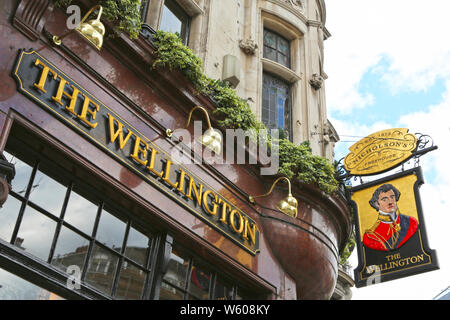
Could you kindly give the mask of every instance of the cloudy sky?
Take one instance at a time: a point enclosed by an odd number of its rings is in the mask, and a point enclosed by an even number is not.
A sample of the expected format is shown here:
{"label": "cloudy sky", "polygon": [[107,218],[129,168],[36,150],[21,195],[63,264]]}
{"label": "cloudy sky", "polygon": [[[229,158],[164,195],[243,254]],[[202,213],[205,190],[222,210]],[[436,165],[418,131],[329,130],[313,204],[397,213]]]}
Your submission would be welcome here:
{"label": "cloudy sky", "polygon": [[[450,226],[450,172],[448,163],[450,158],[450,42],[447,37],[450,30],[450,0],[377,0],[326,0],[327,10],[327,27],[333,36],[325,42],[325,71],[329,77],[326,83],[327,105],[329,117],[342,139],[336,146],[336,160],[346,155],[350,146],[362,137],[383,129],[399,127],[409,128],[410,132],[429,134],[439,148],[421,158],[425,182],[420,191],[430,247],[437,251],[440,270],[359,289],[353,288],[353,299],[431,299],[450,285],[450,252],[447,234]],[[357,267],[356,249],[350,260]]]}

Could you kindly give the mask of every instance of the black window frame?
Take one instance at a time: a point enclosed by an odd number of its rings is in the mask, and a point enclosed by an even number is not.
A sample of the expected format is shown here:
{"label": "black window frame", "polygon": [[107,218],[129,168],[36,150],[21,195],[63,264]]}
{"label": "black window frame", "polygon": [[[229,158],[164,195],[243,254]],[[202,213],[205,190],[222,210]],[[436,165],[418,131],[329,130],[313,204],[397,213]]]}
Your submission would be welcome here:
{"label": "black window frame", "polygon": [[[26,120],[22,120],[13,122],[5,147],[5,151],[32,167],[32,171],[28,180],[27,189],[27,194],[21,195],[12,189],[8,197],[12,197],[22,202],[14,228],[13,232],[9,240],[0,239],[0,268],[55,294],[67,299],[99,299],[110,300],[115,299],[118,287],[121,268],[124,261],[147,272],[141,300],[158,299],[163,279],[164,263],[172,251],[173,240],[166,230],[160,230],[161,227],[149,227],[149,221],[144,221],[141,216],[136,215],[136,210],[131,210],[107,193],[99,180],[93,185],[83,179],[91,176],[88,169],[80,168],[81,174],[73,174],[74,168],[79,166],[75,159],[65,157],[59,148],[54,146],[43,140],[41,134],[29,130],[28,125],[24,125]],[[27,205],[31,205],[34,209],[47,218],[57,223],[53,236],[52,244],[47,260],[43,260],[24,250],[14,244],[17,238],[19,228]],[[51,263],[57,244],[57,239],[63,226],[89,240],[88,251],[84,261],[80,289],[71,289],[66,286],[70,278],[69,274]],[[116,267],[112,289],[112,293],[108,295],[86,282],[85,279],[94,244],[111,253],[120,256]],[[55,215],[29,200],[29,193],[33,185],[36,174],[42,165],[45,169],[41,172],[67,187],[63,207],[59,215]],[[84,193],[75,188],[80,196],[87,194],[94,196],[85,198],[90,201],[98,202],[97,213],[91,236],[64,220],[64,214],[72,191],[75,185],[83,186]],[[110,213],[122,220],[126,220],[126,229],[120,253],[98,241],[96,235],[100,220],[101,213],[104,208]],[[152,241],[147,250],[147,260],[144,267],[125,255],[127,237],[131,226],[137,226],[139,231],[145,230]],[[212,272],[209,300],[213,297],[214,284],[218,276],[230,283],[234,283],[233,298],[237,297],[238,291],[237,286],[238,282],[232,271],[224,272],[181,244],[175,239],[175,246],[188,254],[190,263],[187,275],[190,276],[193,261],[198,262]],[[267,299],[272,293],[266,289],[253,287],[250,283],[246,284],[239,283],[239,288],[248,298],[257,299]],[[56,162],[64,156],[65,163]],[[67,163],[74,167],[70,169],[66,168]],[[167,245],[170,241],[170,250],[167,250]],[[50,175],[46,169],[53,170]]]}
{"label": "black window frame", "polygon": [[[162,235],[155,230],[150,230],[143,221],[131,214],[127,214],[128,210],[122,207],[101,191],[67,172],[56,163],[31,148],[24,148],[23,142],[10,134],[5,151],[21,160],[33,168],[28,183],[25,195],[21,195],[12,189],[7,197],[13,197],[21,203],[13,232],[9,241],[0,239],[21,250],[15,245],[22,220],[27,206],[29,206],[47,218],[56,223],[49,255],[46,261],[27,252],[23,252],[22,255],[31,257],[36,263],[37,272],[42,271],[48,273],[49,269],[53,269],[52,272],[63,273],[69,278],[69,274],[52,264],[58,237],[63,226],[89,242],[87,252],[83,262],[83,267],[81,276],[82,284],[79,292],[75,289],[60,290],[57,295],[73,297],[78,294],[85,297],[96,297],[102,299],[114,299],[117,293],[122,267],[125,262],[146,272],[143,289],[141,295],[141,299],[149,299],[152,292],[157,271],[155,267],[157,260],[157,239]],[[45,168],[41,171],[48,176],[66,187],[66,193],[62,209],[59,215],[49,212],[29,199],[30,191],[33,186],[35,176],[39,168]],[[75,185],[82,187],[85,191],[83,195],[87,193],[94,196],[87,200],[96,202],[98,206],[92,233],[88,234],[64,220],[70,193],[74,190],[80,195],[79,190]],[[90,259],[95,245],[119,258],[114,273],[111,294],[105,293],[86,281]],[[101,213],[104,209],[126,223],[126,227],[121,248],[119,252],[103,244],[95,238],[100,220]],[[128,236],[131,227],[145,231],[151,242],[148,247],[145,265],[140,264],[129,257],[125,253]],[[40,283],[39,279],[20,276],[34,284]],[[19,147],[27,151],[17,151]],[[14,274],[14,270],[5,270]],[[52,174],[47,173],[51,167]],[[43,288],[50,291],[53,289],[44,287]],[[0,241],[0,247],[5,246]]]}
{"label": "black window frame", "polygon": [[257,300],[264,300],[268,298],[269,293],[256,293],[256,291],[240,283],[227,274],[220,271],[218,267],[211,264],[197,255],[191,250],[181,244],[175,242],[173,248],[184,256],[188,261],[187,266],[188,264],[186,275],[184,281],[184,287],[179,286],[167,280],[162,277],[161,282],[161,288],[163,285],[167,285],[183,293],[183,299],[188,300],[192,299],[193,293],[190,287],[191,285],[192,267],[200,267],[210,273],[208,297],[208,300],[214,300],[214,296],[216,292],[216,284],[219,279],[225,281],[232,286],[232,297],[230,300],[248,299]]}

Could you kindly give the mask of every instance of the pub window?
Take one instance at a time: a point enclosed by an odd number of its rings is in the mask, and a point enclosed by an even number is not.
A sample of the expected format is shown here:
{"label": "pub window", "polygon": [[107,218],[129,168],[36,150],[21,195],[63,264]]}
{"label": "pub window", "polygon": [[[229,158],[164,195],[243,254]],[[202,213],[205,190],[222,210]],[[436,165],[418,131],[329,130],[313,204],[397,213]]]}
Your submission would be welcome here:
{"label": "pub window", "polygon": [[180,38],[182,39],[184,44],[188,43],[189,26],[190,22],[190,18],[184,10],[173,0],[165,0],[159,28],[161,30],[168,31],[179,34]]}
{"label": "pub window", "polygon": [[252,294],[246,289],[234,282],[204,261],[188,253],[185,249],[178,245],[175,245],[172,251],[167,271],[163,277],[161,286],[159,299],[164,300],[182,300],[186,299],[191,300],[232,300],[255,299],[255,293]]}
{"label": "pub window", "polygon": [[178,4],[176,0],[146,0],[141,7],[141,20],[146,23],[150,24],[153,28],[178,34],[186,46],[188,43],[189,33],[191,18],[185,10]]}
{"label": "pub window", "polygon": [[[80,280],[101,295],[118,299],[142,299],[145,290],[149,285],[149,277],[151,270],[151,253],[153,234],[125,215],[124,210],[89,186],[56,169],[58,165],[30,150],[26,150],[21,142],[11,143],[14,139],[10,137],[4,154],[8,161],[15,165],[16,174],[12,182],[12,189],[6,202],[0,210],[0,238],[5,241],[40,259],[43,265],[51,266],[72,275],[75,270],[79,270]],[[35,292],[49,294],[30,284],[25,279],[17,278],[18,291],[9,294],[26,298],[20,288],[29,286]],[[8,272],[0,269],[0,285],[12,277]],[[14,145],[19,146],[18,150],[10,147]]]}
{"label": "pub window", "polygon": [[[11,183],[12,188],[6,201],[0,209],[0,249],[8,258],[5,264],[4,257],[0,257],[0,299],[59,299],[79,297],[102,299],[214,299],[245,299],[263,297],[219,271],[218,268],[199,258],[177,244],[173,248],[167,270],[163,275],[157,266],[162,265],[157,259],[161,233],[149,228],[140,215],[129,213],[129,207],[117,198],[113,198],[106,188],[101,192],[90,183],[92,175],[47,145],[43,145],[19,125],[13,125],[3,154],[9,162],[14,164],[16,173]],[[69,288],[66,281],[77,275],[82,286]],[[65,274],[65,278],[57,280],[52,276],[56,273]],[[152,281],[159,278],[163,281]]]}
{"label": "pub window", "polygon": [[264,72],[263,75],[262,112],[262,122],[266,125],[269,130],[274,129],[279,129],[280,137],[292,140],[292,127],[291,92],[290,85],[284,81],[268,73]]}
{"label": "pub window", "polygon": [[290,69],[290,44],[288,40],[276,33],[267,29],[264,29],[263,44],[263,57],[276,62]]}

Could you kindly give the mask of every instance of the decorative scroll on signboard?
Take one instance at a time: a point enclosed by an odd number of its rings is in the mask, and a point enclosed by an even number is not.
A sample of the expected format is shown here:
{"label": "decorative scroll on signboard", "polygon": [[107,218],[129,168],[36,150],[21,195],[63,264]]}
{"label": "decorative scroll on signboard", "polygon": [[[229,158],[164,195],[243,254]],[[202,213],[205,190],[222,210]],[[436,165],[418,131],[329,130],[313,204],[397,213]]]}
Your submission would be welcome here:
{"label": "decorative scroll on signboard", "polygon": [[361,181],[360,185],[351,188],[347,195],[355,216],[355,233],[358,255],[358,265],[354,272],[356,286],[360,287],[434,270],[439,269],[436,252],[430,249],[428,245],[419,191],[419,187],[423,184],[422,170],[418,165],[418,157],[438,147],[428,145],[430,141],[429,136],[411,134],[407,128],[396,128],[377,132],[362,139],[349,148],[350,152],[345,158],[340,167],[340,180],[345,180],[353,177],[374,175],[385,172],[403,164],[414,157],[414,168],[407,170],[403,169],[398,173],[367,183]]}

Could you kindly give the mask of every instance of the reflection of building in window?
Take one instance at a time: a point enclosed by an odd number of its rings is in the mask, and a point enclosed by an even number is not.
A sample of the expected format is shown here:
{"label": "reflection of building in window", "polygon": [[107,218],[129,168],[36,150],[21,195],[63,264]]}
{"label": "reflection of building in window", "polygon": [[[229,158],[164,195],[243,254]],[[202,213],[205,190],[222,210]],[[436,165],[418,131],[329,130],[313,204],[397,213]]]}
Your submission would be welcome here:
{"label": "reflection of building in window", "polygon": [[162,11],[161,22],[159,28],[161,30],[168,31],[179,34],[184,43],[188,43],[189,26],[190,18],[186,13],[175,1],[171,0],[167,0],[164,2],[163,13]]}
{"label": "reflection of building in window", "polygon": [[207,300],[207,299],[224,300],[240,299],[251,296],[242,287],[230,280],[226,280],[213,266],[206,266],[205,262],[197,258],[192,257],[184,250],[177,246],[172,252],[167,271],[164,275],[160,291],[160,299],[165,300],[198,299]]}
{"label": "reflection of building in window", "polygon": [[[192,0],[187,1],[169,0],[153,0],[151,1],[147,1],[142,8],[142,20],[154,29],[167,31],[178,34],[185,44],[188,44],[191,20],[193,15],[197,15],[199,9],[197,4]],[[189,8],[193,6],[196,9],[187,12],[185,7],[181,7],[180,3]]]}
{"label": "reflection of building in window", "polygon": [[280,134],[287,138],[292,138],[292,124],[290,90],[290,86],[284,81],[267,73],[263,73],[263,90],[262,113],[262,120],[269,129],[279,129],[281,130]]}

